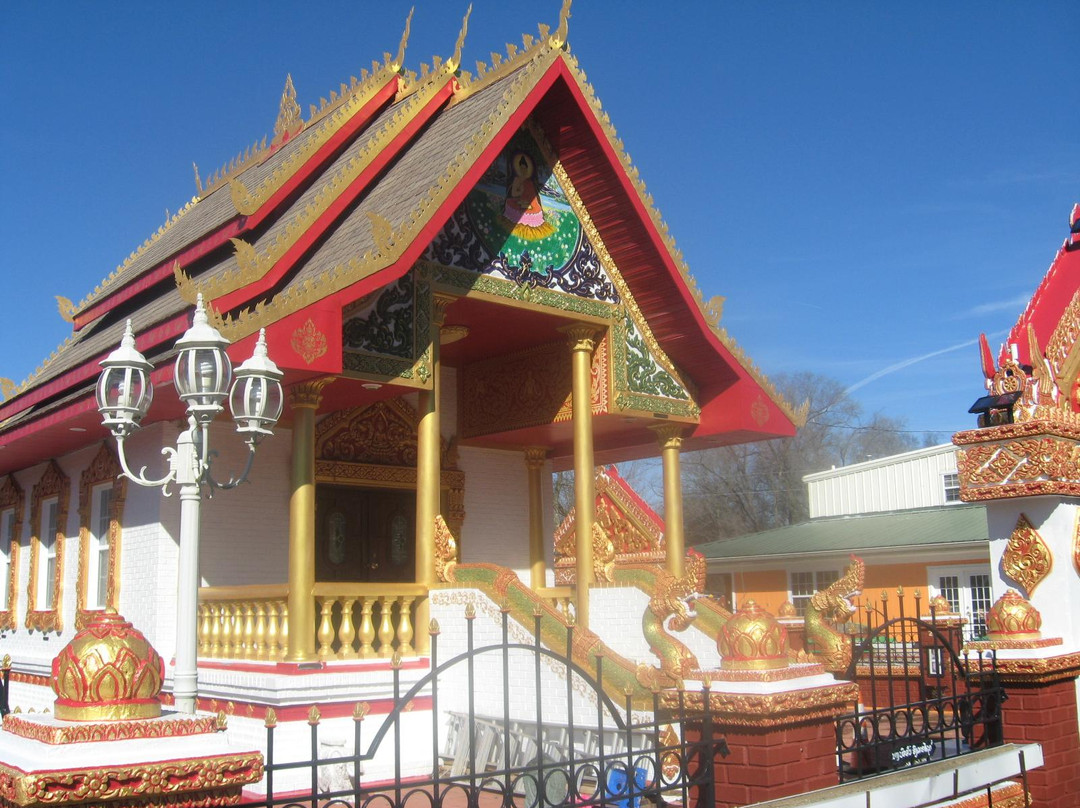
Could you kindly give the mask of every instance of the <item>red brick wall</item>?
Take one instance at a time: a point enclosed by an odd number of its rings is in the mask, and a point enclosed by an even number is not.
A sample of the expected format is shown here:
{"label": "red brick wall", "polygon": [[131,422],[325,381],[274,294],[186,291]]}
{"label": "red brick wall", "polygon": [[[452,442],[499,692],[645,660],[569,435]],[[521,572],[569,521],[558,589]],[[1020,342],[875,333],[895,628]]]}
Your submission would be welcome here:
{"label": "red brick wall", "polygon": [[1003,706],[1004,739],[1008,742],[1042,744],[1044,767],[1028,772],[1028,780],[1034,805],[1040,808],[1076,808],[1080,795],[1080,735],[1077,724],[1077,703],[1075,682],[1071,679],[1049,684],[1006,684],[1007,699]]}
{"label": "red brick wall", "polygon": [[731,754],[724,758],[717,757],[714,767],[716,807],[729,808],[803,793],[839,784],[835,752],[835,732],[833,720],[825,719],[777,728],[760,729],[714,724],[715,736],[725,738]]}

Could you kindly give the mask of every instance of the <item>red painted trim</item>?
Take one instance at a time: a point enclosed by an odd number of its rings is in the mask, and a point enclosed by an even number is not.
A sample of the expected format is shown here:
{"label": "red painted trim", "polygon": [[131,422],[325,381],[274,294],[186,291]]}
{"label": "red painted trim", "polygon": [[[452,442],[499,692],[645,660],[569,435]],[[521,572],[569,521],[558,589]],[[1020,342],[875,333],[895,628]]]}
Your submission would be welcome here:
{"label": "red painted trim", "polygon": [[174,264],[186,265],[200,258],[234,238],[258,226],[308,180],[315,170],[332,157],[341,147],[355,136],[398,92],[400,78],[396,74],[324,144],[250,217],[239,216],[180,253],[175,254],[131,283],[116,291],[75,318],[74,329],[78,330],[140,292],[172,275]]}
{"label": "red painted trim", "polygon": [[[327,665],[321,662],[318,668],[301,667],[301,663],[281,662],[274,663],[199,661],[199,668],[223,670],[239,672],[268,673],[292,676],[303,676],[359,672],[384,672],[393,670],[393,664],[388,660],[380,659],[376,661]],[[419,658],[414,660],[403,661],[400,666],[400,670],[426,670],[430,668],[430,658]]]}
{"label": "red painted trim", "polygon": [[[0,422],[27,409],[31,406],[52,396],[64,392],[70,388],[91,378],[95,378],[100,372],[99,364],[119,343],[115,346],[45,384],[13,400],[8,404],[0,406]],[[188,312],[184,312],[136,336],[136,346],[139,351],[145,353],[168,339],[181,336],[190,325]],[[7,443],[16,432],[6,432],[3,437]]]}
{"label": "red painted trim", "polygon": [[249,285],[214,300],[215,309],[222,312],[230,311],[271,290],[326,233],[329,229],[376,177],[380,175],[453,94],[454,80],[450,79],[375,158],[367,167],[330,205],[327,209],[298,239],[263,277]]}

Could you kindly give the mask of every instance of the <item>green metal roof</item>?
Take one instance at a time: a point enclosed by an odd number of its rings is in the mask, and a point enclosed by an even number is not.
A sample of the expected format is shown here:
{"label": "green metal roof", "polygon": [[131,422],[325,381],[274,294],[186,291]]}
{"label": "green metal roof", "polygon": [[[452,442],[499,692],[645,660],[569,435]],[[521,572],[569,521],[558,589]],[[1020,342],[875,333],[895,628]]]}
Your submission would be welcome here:
{"label": "green metal roof", "polygon": [[694,548],[708,558],[744,558],[829,552],[855,552],[863,550],[958,544],[989,541],[985,505],[975,504],[947,506],[835,517],[824,517],[793,525],[699,545]]}

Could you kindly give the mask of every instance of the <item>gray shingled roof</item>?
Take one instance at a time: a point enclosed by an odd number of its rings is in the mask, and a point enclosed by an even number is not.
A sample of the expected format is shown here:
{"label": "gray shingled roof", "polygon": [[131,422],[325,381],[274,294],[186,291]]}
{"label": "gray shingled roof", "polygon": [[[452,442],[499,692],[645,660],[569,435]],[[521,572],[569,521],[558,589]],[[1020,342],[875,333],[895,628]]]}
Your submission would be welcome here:
{"label": "gray shingled roof", "polygon": [[802,523],[695,546],[708,559],[739,559],[832,552],[855,552],[867,550],[985,542],[989,540],[985,505],[972,504],[813,519]]}

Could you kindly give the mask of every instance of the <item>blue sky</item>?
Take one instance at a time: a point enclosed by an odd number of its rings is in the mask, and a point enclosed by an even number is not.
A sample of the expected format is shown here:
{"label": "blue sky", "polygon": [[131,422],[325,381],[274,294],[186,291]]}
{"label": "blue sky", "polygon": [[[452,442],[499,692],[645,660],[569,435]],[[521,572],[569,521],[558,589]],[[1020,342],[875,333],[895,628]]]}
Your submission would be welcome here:
{"label": "blue sky", "polygon": [[[868,411],[903,417],[911,430],[947,433],[973,425],[965,410],[983,391],[973,340],[985,330],[996,347],[1047,268],[1066,233],[1068,212],[1080,196],[1080,106],[1076,102],[1075,7],[1068,3],[689,3],[577,1],[570,24],[570,41],[707,296],[725,295],[724,326],[767,374],[810,370],[839,378]],[[204,176],[271,131],[285,75],[291,71],[303,109],[396,46],[410,2],[365,3],[7,3],[0,29],[0,235],[5,317],[0,318],[0,375],[21,382],[69,333],[52,296],[80,299],[194,194],[193,160]],[[559,2],[513,3],[475,0],[466,43],[465,67],[559,17]],[[467,3],[417,3],[407,65],[450,53]]]}

